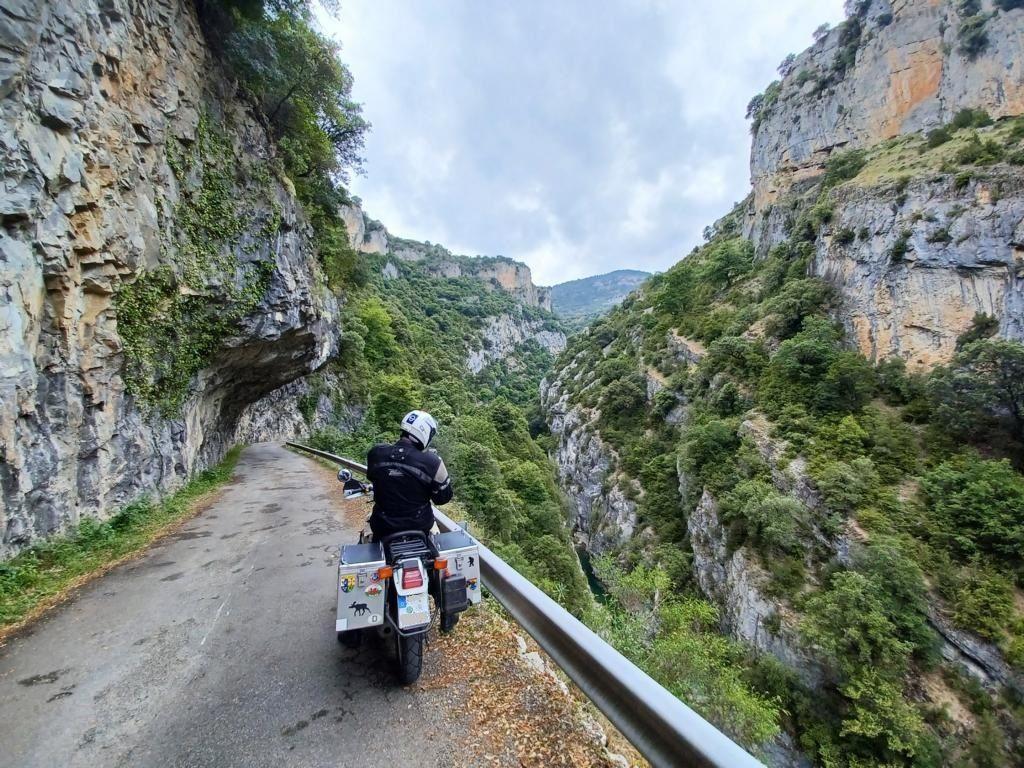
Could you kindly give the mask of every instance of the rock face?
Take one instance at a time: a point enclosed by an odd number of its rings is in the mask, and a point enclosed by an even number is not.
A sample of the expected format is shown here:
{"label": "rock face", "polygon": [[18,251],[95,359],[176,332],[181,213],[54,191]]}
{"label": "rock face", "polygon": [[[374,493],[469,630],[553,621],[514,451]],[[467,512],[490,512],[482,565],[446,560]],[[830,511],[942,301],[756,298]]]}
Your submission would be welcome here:
{"label": "rock face", "polygon": [[[878,147],[879,142],[944,126],[963,108],[986,110],[994,119],[1024,114],[1024,9],[995,13],[990,1],[985,5],[987,46],[973,58],[963,53],[958,40],[962,22],[957,3],[941,0],[872,0],[855,16],[794,59],[777,89],[770,88],[756,114],[750,166],[753,184],[746,229],[762,257],[789,235],[794,209],[812,206],[825,161],[836,151]],[[952,357],[957,337],[969,329],[977,313],[997,317],[1000,336],[1024,340],[1024,183],[1018,166],[998,164],[966,176],[913,166],[919,146],[892,146],[873,178],[858,179],[827,193],[833,216],[816,238],[812,272],[836,286],[842,302],[837,314],[863,353],[875,361],[898,355],[914,369],[929,368]]]}
{"label": "rock face", "polygon": [[342,384],[339,377],[328,368],[311,375],[287,383],[246,406],[238,418],[233,442],[242,444],[263,441],[269,439],[300,438],[317,430],[330,427],[351,431],[357,429],[365,419],[367,408],[363,405],[336,402],[328,393],[340,391]]}
{"label": "rock face", "polygon": [[821,668],[802,647],[796,628],[776,600],[766,595],[764,587],[768,579],[756,556],[743,546],[730,553],[727,547],[727,534],[719,519],[716,501],[705,491],[699,503],[686,521],[693,553],[693,572],[702,592],[722,608],[722,622],[727,632],[758,650],[769,653],[798,673],[805,686],[818,687],[824,677]]}
{"label": "rock face", "polygon": [[[834,215],[816,239],[812,272],[836,287],[841,300],[838,317],[863,354],[875,361],[898,355],[913,369],[926,369],[950,360],[958,337],[971,328],[975,315],[981,313],[997,318],[1001,337],[1024,340],[1024,179],[1017,170],[995,168],[960,185],[955,177],[939,175],[915,178],[899,184],[899,193],[891,180],[874,186],[845,185],[829,193]],[[758,222],[752,233],[760,253],[765,254],[786,236],[786,207],[779,204],[750,219]],[[895,259],[893,253],[900,244],[906,253]]]}
{"label": "rock face", "polygon": [[359,252],[371,254],[389,254],[399,261],[417,262],[435,276],[449,278],[469,277],[483,281],[495,289],[502,290],[512,295],[525,304],[552,311],[551,289],[534,285],[529,266],[505,257],[461,256],[453,254],[441,245],[395,237],[379,222],[369,219],[358,205],[350,204],[339,209],[339,214],[345,223],[352,247]]}
{"label": "rock face", "polygon": [[461,274],[475,277],[490,283],[513,295],[527,305],[539,307],[548,311],[552,310],[551,288],[535,286],[530,268],[522,263],[499,257],[478,259],[468,267],[464,264],[459,265]]}
{"label": "rock face", "polygon": [[380,254],[388,252],[388,233],[384,226],[379,222],[369,219],[358,205],[352,204],[339,207],[339,215],[345,224],[349,236],[350,244],[358,253]]}
{"label": "rock face", "polygon": [[482,333],[482,348],[471,351],[466,360],[466,366],[474,374],[478,373],[491,362],[507,358],[520,346],[529,340],[533,340],[553,355],[558,354],[566,348],[566,335],[560,331],[547,329],[544,320],[528,320],[521,316],[505,314],[490,318]]}
{"label": "rock face", "polygon": [[566,494],[572,509],[574,540],[595,556],[619,548],[633,536],[637,529],[637,507],[613,481],[617,458],[614,450],[603,441],[592,425],[594,414],[579,406],[570,405],[568,394],[564,392],[560,382],[544,380],[541,385],[541,405],[546,414],[551,431],[558,441],[554,456],[560,484]]}
{"label": "rock face", "polygon": [[[268,393],[321,366],[336,350],[335,301],[322,290],[305,223],[285,184],[258,172],[272,152],[260,124],[238,103],[206,47],[192,4],[184,0],[50,2],[20,0],[0,10],[0,222],[0,505],[0,557],[9,556],[39,537],[56,532],[86,516],[105,517],[140,494],[170,489],[191,472],[218,459],[235,438],[241,414]],[[189,290],[204,306],[230,309],[253,284],[259,289],[209,362],[188,380],[182,406],[169,413],[142,407],[127,381],[125,332],[143,322],[123,314],[125,288],[153,275],[174,274]],[[200,183],[201,167],[178,179],[173,165],[203,142],[204,125],[224,125],[226,167],[233,167],[230,198],[246,206],[236,232],[212,258],[222,266],[203,281],[183,257],[176,216],[188,187]],[[266,422],[249,430],[250,437],[267,438],[275,427]]]}
{"label": "rock face", "polygon": [[[893,205],[893,189],[844,188],[837,191],[836,217],[817,243],[813,271],[838,288],[843,301],[840,317],[863,353],[874,360],[900,355],[913,368],[929,368],[952,357],[957,337],[969,329],[977,312],[998,318],[1000,336],[1024,339],[1024,180],[1019,175],[974,181],[957,190],[952,179],[921,179],[911,182],[903,192],[903,205]],[[907,252],[900,260],[893,260],[892,251],[898,239],[907,244]],[[843,244],[839,232],[861,232],[867,236]]]}
{"label": "rock face", "polygon": [[[750,159],[756,209],[762,210],[798,180],[819,174],[823,163],[835,149],[868,146],[897,135],[934,128],[949,122],[957,112],[965,107],[986,109],[994,118],[1024,114],[1024,10],[996,13],[984,26],[990,44],[973,59],[959,49],[959,35],[963,19],[950,0],[870,0],[862,15],[853,17],[860,30],[837,27],[793,60],[773,102],[759,109]],[[855,58],[843,69],[837,58],[846,48]],[[982,0],[985,13],[994,11],[992,0]]]}
{"label": "rock face", "polygon": [[949,620],[932,607],[929,611],[928,619],[930,625],[938,634],[941,641],[940,652],[944,660],[955,664],[966,671],[985,686],[993,690],[998,690],[1003,686],[1014,689],[1018,695],[1024,694],[1024,676],[1016,672],[1004,659],[998,648],[975,635],[956,629]]}

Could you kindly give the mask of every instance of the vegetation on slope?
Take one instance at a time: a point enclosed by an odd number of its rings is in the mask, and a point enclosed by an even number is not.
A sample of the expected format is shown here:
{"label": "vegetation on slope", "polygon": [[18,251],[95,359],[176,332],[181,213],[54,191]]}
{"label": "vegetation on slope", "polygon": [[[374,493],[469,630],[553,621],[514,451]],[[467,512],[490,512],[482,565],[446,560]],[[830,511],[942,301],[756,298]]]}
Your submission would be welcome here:
{"label": "vegetation on slope", "polygon": [[367,417],[352,432],[329,427],[311,436],[316,446],[360,457],[376,442],[396,440],[401,417],[414,407],[429,410],[441,424],[436,444],[453,474],[457,499],[482,537],[505,559],[577,614],[584,614],[591,602],[582,572],[569,542],[563,506],[547,456],[532,438],[523,402],[535,400],[537,382],[551,359],[535,345],[524,345],[515,358],[485,368],[477,378],[466,369],[466,355],[479,341],[487,318],[507,313],[524,321],[544,321],[551,329],[560,327],[556,318],[474,278],[434,278],[422,263],[401,262],[397,279],[382,276],[383,257],[366,257],[372,276],[363,288],[349,292],[343,334],[342,353],[332,366],[342,385],[331,394],[351,408],[362,403]]}
{"label": "vegetation on slope", "polygon": [[[959,758],[966,765],[998,764],[1008,759],[996,719],[1019,739],[1019,704],[975,696],[977,728],[965,738],[946,714],[921,704],[915,681],[936,671],[938,639],[927,617],[929,603],[955,623],[998,644],[1010,663],[1024,670],[1024,617],[1015,602],[1024,578],[1020,555],[1024,534],[1020,379],[1024,346],[988,338],[994,328],[981,316],[953,362],[927,376],[908,374],[899,360],[873,365],[850,347],[828,314],[835,299],[828,285],[808,274],[817,230],[829,219],[827,188],[854,179],[869,165],[868,157],[846,155],[833,162],[821,187],[792,218],[791,237],[758,262],[752,246],[739,235],[738,212],[719,223],[707,245],[649,283],[643,292],[576,339],[559,363],[573,402],[595,411],[597,430],[616,448],[624,490],[639,481],[641,523],[652,527],[657,539],[634,543],[624,555],[642,573],[661,570],[682,594],[696,594],[689,561],[688,516],[708,491],[716,502],[730,552],[742,547],[757,555],[768,576],[764,589],[779,602],[781,614],[828,670],[825,691],[809,692],[790,673],[762,659],[751,663],[746,679],[764,699],[777,701],[776,717],[793,723],[804,748],[827,765],[936,765]],[[777,477],[798,456],[820,500],[808,505],[781,489]],[[767,423],[783,460],[771,464],[752,438],[750,426]],[[671,336],[705,351],[698,364],[687,363],[671,351]],[[643,372],[654,368],[670,386],[648,403]],[[677,430],[662,418],[679,402],[688,403],[686,427]],[[648,627],[651,648],[673,624],[662,621]],[[838,557],[839,538],[850,542],[850,558]]]}

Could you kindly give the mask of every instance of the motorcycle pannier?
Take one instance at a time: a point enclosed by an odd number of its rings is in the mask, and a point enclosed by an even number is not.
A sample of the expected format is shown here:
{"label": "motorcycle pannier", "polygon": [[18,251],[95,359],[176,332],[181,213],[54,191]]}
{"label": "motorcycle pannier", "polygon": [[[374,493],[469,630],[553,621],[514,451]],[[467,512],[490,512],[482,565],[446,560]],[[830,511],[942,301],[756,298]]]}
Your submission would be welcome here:
{"label": "motorcycle pannier", "polygon": [[379,577],[378,570],[386,565],[382,549],[379,543],[351,544],[342,546],[338,575],[336,631],[340,632],[363,628],[380,626],[383,621],[387,580]]}
{"label": "motorcycle pannier", "polygon": [[436,534],[433,539],[440,558],[447,559],[447,577],[464,577],[466,597],[470,604],[478,604],[481,599],[479,553],[477,542],[462,530]]}

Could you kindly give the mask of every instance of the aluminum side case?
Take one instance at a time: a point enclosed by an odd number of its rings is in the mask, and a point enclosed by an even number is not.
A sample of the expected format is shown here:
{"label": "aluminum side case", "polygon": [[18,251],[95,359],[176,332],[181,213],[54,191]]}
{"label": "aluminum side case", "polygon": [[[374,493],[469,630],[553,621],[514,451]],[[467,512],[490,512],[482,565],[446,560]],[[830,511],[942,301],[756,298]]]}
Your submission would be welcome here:
{"label": "aluminum side case", "polygon": [[481,599],[481,591],[479,557],[479,552],[476,540],[462,530],[435,534],[433,540],[440,557],[448,560],[447,570],[449,575],[460,575],[466,577],[467,595],[470,603],[474,605],[479,603]]}
{"label": "aluminum side case", "polygon": [[387,585],[386,580],[379,577],[378,572],[385,564],[382,548],[378,543],[342,545],[338,573],[336,632],[382,626]]}

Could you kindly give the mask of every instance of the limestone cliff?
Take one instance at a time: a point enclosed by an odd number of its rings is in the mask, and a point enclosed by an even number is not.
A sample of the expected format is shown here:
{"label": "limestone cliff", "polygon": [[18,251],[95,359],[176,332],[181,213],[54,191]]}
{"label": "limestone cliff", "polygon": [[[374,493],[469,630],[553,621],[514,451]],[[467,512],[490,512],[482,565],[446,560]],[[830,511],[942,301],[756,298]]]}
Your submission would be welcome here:
{"label": "limestone cliff", "polygon": [[347,226],[352,247],[361,253],[388,254],[401,261],[420,262],[431,274],[448,278],[469,277],[481,280],[493,288],[507,292],[527,305],[541,308],[548,311],[552,310],[551,289],[534,285],[529,266],[505,257],[472,257],[455,255],[440,245],[392,236],[381,223],[367,217],[358,204],[342,206],[340,213]]}
{"label": "limestone cliff", "polygon": [[336,349],[335,301],[322,287],[305,223],[287,181],[276,176],[265,131],[238,99],[206,47],[192,3],[182,0],[51,2],[16,0],[0,8],[0,176],[0,248],[0,558],[88,516],[104,517],[142,493],[161,492],[217,458],[233,442],[240,414],[268,393],[319,367]]}
{"label": "limestone cliff", "polygon": [[541,383],[541,402],[551,431],[557,442],[553,458],[561,486],[565,492],[571,508],[571,522],[574,540],[591,554],[598,555],[616,550],[631,539],[638,530],[637,503],[627,497],[617,481],[617,456],[613,448],[604,442],[593,425],[596,414],[586,408],[571,402],[563,380],[556,378]]}
{"label": "limestone cliff", "polygon": [[[899,355],[913,368],[927,368],[950,358],[958,336],[968,330],[976,313],[996,317],[1001,336],[1024,339],[1024,271],[1024,188],[1019,166],[986,157],[975,165],[962,159],[972,131],[961,131],[951,143],[937,148],[924,134],[951,122],[964,109],[980,110],[986,121],[1024,115],[1024,9],[997,11],[989,0],[981,4],[985,44],[978,50],[965,50],[963,5],[945,0],[873,0],[859,4],[853,16],[783,67],[784,77],[750,104],[754,121],[751,166],[753,193],[747,205],[746,233],[753,238],[762,257],[793,234],[794,220],[816,204],[824,224],[814,237],[815,256],[812,271],[837,287],[843,302],[837,313],[863,353],[876,360]],[[827,165],[852,150],[861,151],[868,166],[851,181],[828,191]],[[978,130],[978,146],[1003,145],[1012,158],[1016,140],[999,123]]]}
{"label": "limestone cliff", "polygon": [[385,227],[379,222],[368,218],[357,204],[353,203],[339,207],[339,215],[344,222],[349,235],[350,244],[359,253],[377,254],[386,253],[389,247],[388,233]]}
{"label": "limestone cliff", "polygon": [[509,358],[518,347],[531,339],[554,356],[566,349],[566,334],[558,329],[549,328],[544,320],[530,320],[518,313],[489,318],[481,338],[481,347],[470,351],[466,363],[467,368],[475,374],[483,370],[489,363]]}
{"label": "limestone cliff", "polygon": [[[981,108],[995,118],[1024,114],[1024,23],[1021,10],[996,13],[983,26],[989,44],[974,57],[961,50],[959,39],[965,18],[956,3],[945,0],[868,0],[845,24],[835,27],[784,67],[785,77],[765,94],[764,100],[755,109],[751,164],[755,208],[760,212],[797,181],[819,175],[830,154],[836,150],[868,146],[904,134],[930,129],[948,123],[962,108]],[[992,0],[981,2],[983,13],[994,12]]]}

